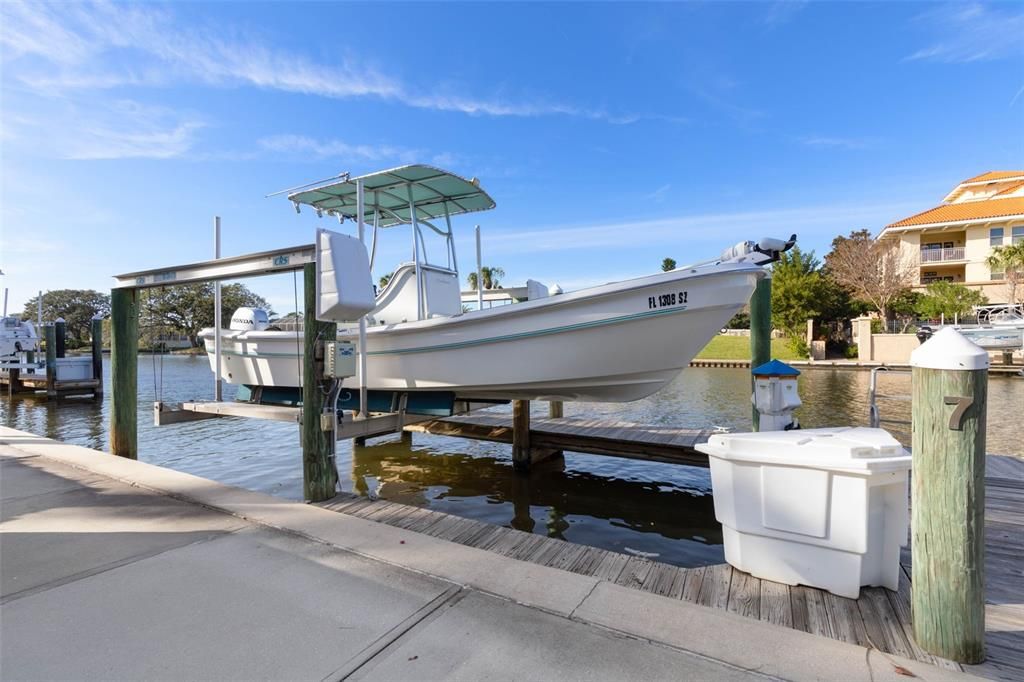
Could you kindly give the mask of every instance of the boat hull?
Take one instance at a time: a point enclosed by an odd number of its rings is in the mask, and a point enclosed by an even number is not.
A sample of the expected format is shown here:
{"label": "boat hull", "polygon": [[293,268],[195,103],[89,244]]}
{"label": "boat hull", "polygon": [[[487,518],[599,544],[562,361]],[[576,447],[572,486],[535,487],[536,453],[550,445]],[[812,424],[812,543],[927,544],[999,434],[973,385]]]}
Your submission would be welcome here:
{"label": "boat hull", "polygon": [[[672,380],[747,301],[763,271],[757,266],[727,263],[708,270],[677,271],[490,310],[471,312],[456,317],[374,327],[367,331],[367,387],[372,390],[409,391],[453,391],[460,399],[521,399],[616,402],[636,400],[655,393]],[[222,374],[231,383],[268,386],[298,386],[301,369],[302,334],[298,332],[227,332],[222,332]],[[203,330],[203,337],[213,366],[213,330]],[[356,340],[356,329],[342,329],[338,338]]]}

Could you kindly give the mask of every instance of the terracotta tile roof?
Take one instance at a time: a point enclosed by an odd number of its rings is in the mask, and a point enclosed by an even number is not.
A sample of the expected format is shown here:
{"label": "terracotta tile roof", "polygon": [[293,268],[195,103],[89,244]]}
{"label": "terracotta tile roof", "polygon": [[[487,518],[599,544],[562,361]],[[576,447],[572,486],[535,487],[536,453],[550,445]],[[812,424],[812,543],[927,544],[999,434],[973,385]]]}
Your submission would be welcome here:
{"label": "terracotta tile roof", "polygon": [[1010,194],[1018,190],[1022,187],[1024,187],[1024,180],[1014,183],[1002,190],[993,195],[993,197],[998,197],[1003,195]]}
{"label": "terracotta tile roof", "polygon": [[1024,219],[1024,197],[1011,197],[999,199],[993,199],[982,201],[942,205],[893,223],[887,226],[891,228],[930,224],[1012,216],[1020,216]]}
{"label": "terracotta tile roof", "polygon": [[1024,171],[1017,170],[1019,171],[990,171],[963,181],[961,184],[973,183],[974,182],[993,181],[1013,177],[1024,176]]}

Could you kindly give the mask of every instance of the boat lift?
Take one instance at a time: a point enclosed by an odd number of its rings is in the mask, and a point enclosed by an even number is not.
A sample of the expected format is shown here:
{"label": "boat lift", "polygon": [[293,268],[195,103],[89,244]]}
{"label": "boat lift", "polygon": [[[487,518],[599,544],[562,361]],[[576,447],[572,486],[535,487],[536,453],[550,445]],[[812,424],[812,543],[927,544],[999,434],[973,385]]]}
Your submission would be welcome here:
{"label": "boat lift", "polygon": [[[304,335],[302,407],[267,405],[222,401],[218,389],[213,400],[194,400],[175,405],[154,403],[154,421],[157,426],[220,417],[249,417],[296,423],[301,426],[304,469],[304,497],[311,502],[333,498],[338,476],[333,460],[338,438],[362,439],[401,431],[408,424],[435,419],[437,415],[411,415],[406,412],[406,395],[398,394],[390,412],[369,412],[366,382],[366,315],[373,307],[374,300],[370,272],[379,228],[405,223],[413,226],[413,257],[419,271],[420,254],[426,255],[419,224],[424,224],[445,238],[452,270],[456,266],[449,214],[482,210],[494,204],[482,191],[456,197],[431,187],[429,182],[441,177],[436,170],[421,166],[351,179],[346,175],[325,182],[286,191],[298,210],[300,203],[311,204],[319,215],[328,214],[357,223],[358,239],[320,229],[315,243],[117,275],[111,298],[111,340],[112,396],[110,432],[112,455],[137,458],[137,370],[139,290],[188,283],[211,282],[300,271],[304,271]],[[358,365],[359,409],[356,414],[338,413],[335,403],[342,382],[325,372],[328,344],[336,338],[338,321],[359,320]],[[360,271],[368,292],[356,316],[323,309],[326,292],[338,306],[341,289],[338,280],[353,266]],[[368,255],[366,249],[366,218],[372,218],[374,240]],[[216,326],[215,366],[220,368],[220,328]],[[440,230],[428,220],[444,216],[447,230]],[[474,405],[456,402],[455,413],[472,410]],[[219,220],[215,220],[215,253],[219,256]],[[323,259],[329,251],[335,260],[326,267]],[[419,173],[417,177],[402,177],[401,172]],[[424,310],[422,293],[418,296],[420,311]],[[345,240],[359,244],[355,250]],[[362,252],[353,260],[352,251]]]}

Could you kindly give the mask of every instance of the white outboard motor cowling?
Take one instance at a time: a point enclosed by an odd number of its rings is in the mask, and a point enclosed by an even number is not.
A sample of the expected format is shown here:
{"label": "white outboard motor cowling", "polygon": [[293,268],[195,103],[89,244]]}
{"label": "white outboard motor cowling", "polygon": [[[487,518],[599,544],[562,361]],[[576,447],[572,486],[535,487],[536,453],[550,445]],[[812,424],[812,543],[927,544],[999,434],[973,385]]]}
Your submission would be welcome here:
{"label": "white outboard motor cowling", "polygon": [[232,314],[230,322],[229,329],[235,331],[265,331],[270,325],[269,316],[266,310],[259,308],[240,307]]}

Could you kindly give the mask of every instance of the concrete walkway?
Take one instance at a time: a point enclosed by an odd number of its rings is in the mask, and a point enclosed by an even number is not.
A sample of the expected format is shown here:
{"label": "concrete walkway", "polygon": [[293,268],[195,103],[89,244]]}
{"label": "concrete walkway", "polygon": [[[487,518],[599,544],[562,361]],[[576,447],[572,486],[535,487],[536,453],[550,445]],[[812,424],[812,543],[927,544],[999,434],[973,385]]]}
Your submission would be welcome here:
{"label": "concrete walkway", "polygon": [[0,677],[4,679],[588,679],[730,679],[767,676],[791,679],[906,680],[899,667],[925,680],[961,678],[961,674],[675,600],[638,592],[603,581],[515,560],[362,519],[225,486],[204,479],[0,428]]}

